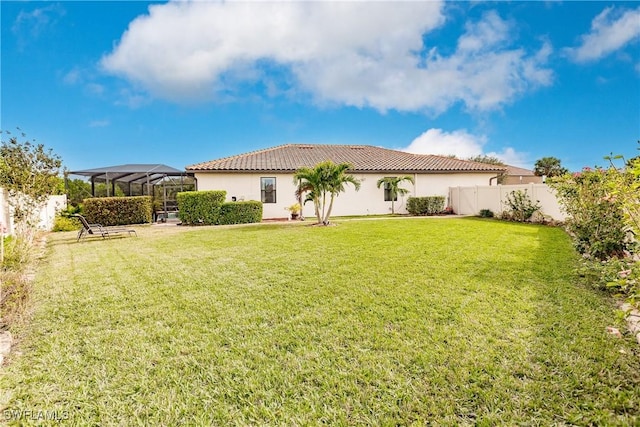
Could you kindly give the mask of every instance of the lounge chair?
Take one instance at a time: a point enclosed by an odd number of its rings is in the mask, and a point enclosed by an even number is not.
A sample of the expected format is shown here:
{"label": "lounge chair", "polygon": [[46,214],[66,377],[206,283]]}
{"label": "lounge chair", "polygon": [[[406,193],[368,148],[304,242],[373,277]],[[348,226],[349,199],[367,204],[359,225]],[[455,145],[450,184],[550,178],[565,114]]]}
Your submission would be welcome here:
{"label": "lounge chair", "polygon": [[73,216],[79,219],[82,225],[82,227],[78,233],[77,240],[78,241],[83,237],[87,235],[101,236],[103,238],[109,238],[115,234],[119,234],[128,233],[130,236],[132,233],[137,236],[137,234],[135,230],[121,226],[103,226],[100,224],[89,224],[85,217],[79,214],[74,214]]}

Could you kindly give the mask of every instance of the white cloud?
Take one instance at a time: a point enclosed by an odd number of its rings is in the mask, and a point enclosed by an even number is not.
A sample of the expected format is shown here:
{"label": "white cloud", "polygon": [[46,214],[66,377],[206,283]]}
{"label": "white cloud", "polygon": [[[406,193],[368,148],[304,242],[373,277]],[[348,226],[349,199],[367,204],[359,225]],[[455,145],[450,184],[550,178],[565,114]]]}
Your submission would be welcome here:
{"label": "white cloud", "polygon": [[581,46],[574,48],[567,48],[566,50],[573,59],[578,62],[583,62],[594,61],[622,48],[629,43],[640,38],[640,7],[634,10],[629,10],[623,11],[609,6],[594,18],[591,25],[591,31],[581,37]]}
{"label": "white cloud", "polygon": [[82,69],[76,66],[64,75],[62,78],[63,83],[70,86],[74,86],[79,85],[83,86],[84,93],[93,96],[100,97],[106,93],[106,87],[102,84],[94,82],[95,76],[89,71],[85,69]]}
{"label": "white cloud", "polygon": [[131,109],[137,109],[143,106],[148,104],[150,102],[149,98],[145,95],[138,92],[132,91],[128,89],[121,89],[118,94],[118,99],[115,103],[115,105],[122,106],[126,106]]}
{"label": "white cloud", "polygon": [[486,142],[486,137],[473,135],[464,130],[458,130],[451,132],[446,132],[441,129],[433,128],[428,130],[412,141],[410,145],[402,150],[404,151],[417,154],[453,155],[462,159],[477,155],[482,154],[482,147]]}
{"label": "white cloud", "polygon": [[[106,71],[121,76],[155,96],[180,102],[192,100],[210,100],[243,84],[264,84],[267,93],[310,94],[316,102],[373,108],[383,111],[391,109],[440,113],[460,101],[470,109],[481,110],[498,108],[531,88],[551,84],[552,74],[544,65],[551,48],[545,44],[539,52],[529,53],[522,49],[510,48],[513,27],[493,12],[487,14],[478,22],[468,23],[454,53],[448,56],[440,55],[437,48],[423,45],[423,36],[444,24],[444,3],[437,1],[416,2],[179,2],[150,6],[149,13],[133,20],[114,50],[102,58],[101,64]],[[274,86],[274,75],[281,78]]]}
{"label": "white cloud", "polygon": [[17,16],[12,29],[15,34],[23,30],[27,30],[31,35],[35,37],[39,36],[41,32],[51,25],[56,23],[57,18],[66,14],[65,10],[58,4],[52,4],[48,6],[40,8],[36,8],[31,11],[27,12],[23,10]]}
{"label": "white cloud", "polygon": [[484,153],[489,156],[496,157],[508,165],[531,169],[531,163],[528,159],[527,153],[518,152],[511,147],[505,147],[502,151],[498,152],[490,152]]}
{"label": "white cloud", "polygon": [[81,70],[76,67],[74,67],[74,68],[65,74],[62,79],[65,84],[70,85],[74,85],[78,83],[82,80]]}
{"label": "white cloud", "polygon": [[509,165],[516,166],[526,167],[527,162],[525,153],[516,152],[512,147],[507,147],[499,152],[486,152],[482,149],[487,142],[487,137],[470,134],[465,129],[448,132],[441,129],[433,128],[428,130],[416,138],[405,148],[402,151],[418,154],[453,155],[461,159],[466,159],[474,156],[485,155],[496,157]]}
{"label": "white cloud", "polygon": [[92,95],[99,96],[103,95],[105,92],[105,88],[102,84],[94,83],[88,83],[85,87],[85,91],[90,94]]}

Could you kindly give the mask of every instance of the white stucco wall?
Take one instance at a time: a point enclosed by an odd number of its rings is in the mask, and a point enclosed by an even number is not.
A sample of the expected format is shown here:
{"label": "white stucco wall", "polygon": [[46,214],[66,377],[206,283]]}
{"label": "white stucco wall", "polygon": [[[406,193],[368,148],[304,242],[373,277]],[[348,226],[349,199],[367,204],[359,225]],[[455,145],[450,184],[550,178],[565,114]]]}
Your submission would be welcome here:
{"label": "white stucco wall", "polygon": [[[263,208],[263,219],[286,218],[289,213],[285,208],[296,202],[295,193],[296,186],[293,180],[293,174],[251,173],[196,173],[197,185],[198,190],[227,190],[227,201],[231,201],[234,196],[239,200],[260,200],[260,177],[276,177],[276,203],[264,203]],[[391,202],[384,202],[384,189],[376,187],[377,180],[386,176],[399,176],[399,174],[388,174],[353,174],[362,182],[360,191],[356,192],[351,185],[347,185],[347,191],[339,195],[336,199],[332,213],[335,216],[379,214],[391,213]],[[414,177],[415,185],[405,181],[400,185],[411,192],[405,196],[398,196],[398,200],[395,204],[395,210],[399,213],[406,213],[406,201],[409,196],[431,196],[435,195],[449,197],[449,187],[456,186],[488,185],[489,179],[496,174],[478,173],[473,173],[459,174],[410,174]],[[307,217],[314,216],[312,203],[307,203],[303,208],[303,215]]]}

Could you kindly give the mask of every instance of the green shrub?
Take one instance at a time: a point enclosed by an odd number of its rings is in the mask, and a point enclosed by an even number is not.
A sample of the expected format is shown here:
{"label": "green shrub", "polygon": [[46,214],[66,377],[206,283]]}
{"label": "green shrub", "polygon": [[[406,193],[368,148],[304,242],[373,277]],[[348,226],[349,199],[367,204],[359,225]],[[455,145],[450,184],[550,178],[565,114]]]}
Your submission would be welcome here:
{"label": "green shrub", "polygon": [[493,218],[494,216],[494,212],[489,209],[483,209],[479,211],[479,216],[483,218]]}
{"label": "green shrub", "polygon": [[71,218],[59,215],[55,217],[54,224],[52,231],[57,232],[79,230],[81,227],[81,222],[76,218]]}
{"label": "green shrub", "polygon": [[226,191],[220,190],[212,191],[194,191],[177,193],[178,211],[178,215],[183,224],[188,225],[213,225],[218,224],[220,215],[220,209],[226,198]]}
{"label": "green shrub", "polygon": [[82,214],[83,206],[82,204],[74,205],[69,204],[66,208],[59,211],[58,214],[59,216],[67,218],[71,218],[76,214]]}
{"label": "green shrub", "polygon": [[116,197],[94,198],[85,199],[83,209],[84,215],[90,223],[98,223],[104,226],[150,223],[152,220],[152,198],[149,196],[135,196],[133,197]]}
{"label": "green shrub", "polygon": [[432,215],[440,213],[444,211],[445,197],[443,196],[429,196],[425,197],[409,197],[407,200],[407,211],[412,215]]}
{"label": "green shrub", "polygon": [[613,169],[606,170],[585,168],[582,172],[555,178],[550,184],[556,191],[560,204],[569,217],[566,221],[566,228],[573,240],[575,247],[581,254],[601,260],[605,260],[611,256],[620,257],[633,248],[633,240],[629,238],[623,205],[620,198],[611,196],[610,181],[619,174]]}
{"label": "green shrub", "polygon": [[508,194],[505,202],[504,203],[506,208],[502,213],[501,218],[507,220],[522,222],[529,221],[535,212],[539,211],[541,207],[539,201],[533,202],[528,195],[526,190],[516,190]]}
{"label": "green shrub", "polygon": [[582,266],[580,272],[588,283],[602,289],[608,289],[620,295],[625,295],[627,301],[637,307],[640,305],[640,269],[638,236],[640,231],[640,158],[633,159],[618,167],[613,161],[623,159],[621,156],[605,157],[610,163],[609,168],[585,168],[580,172],[557,177],[547,182],[555,189],[562,208],[569,216],[565,224],[578,252],[583,254]]}
{"label": "green shrub", "polygon": [[33,253],[33,248],[31,244],[24,239],[17,238],[13,236],[5,236],[3,244],[3,256],[0,262],[1,270],[22,271],[32,259]]}
{"label": "green shrub", "polygon": [[242,201],[238,202],[222,203],[220,210],[220,215],[218,223],[219,225],[230,224],[255,223],[262,222],[263,206],[262,202],[256,201]]}

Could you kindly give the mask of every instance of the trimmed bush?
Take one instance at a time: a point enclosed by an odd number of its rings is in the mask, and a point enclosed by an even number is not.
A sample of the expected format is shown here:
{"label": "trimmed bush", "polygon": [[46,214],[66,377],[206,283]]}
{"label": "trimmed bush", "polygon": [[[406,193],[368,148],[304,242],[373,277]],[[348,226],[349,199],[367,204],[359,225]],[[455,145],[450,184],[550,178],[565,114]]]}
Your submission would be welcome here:
{"label": "trimmed bush", "polygon": [[183,224],[188,225],[213,225],[218,224],[220,215],[220,209],[226,198],[226,191],[222,190],[215,190],[211,191],[194,191],[177,193],[178,211],[178,215]]}
{"label": "trimmed bush", "polygon": [[483,218],[493,218],[494,216],[494,212],[489,209],[483,209],[479,211],[479,216]]}
{"label": "trimmed bush", "polygon": [[222,203],[220,210],[220,216],[218,224],[222,225],[229,224],[256,223],[262,222],[263,206],[262,202],[256,201],[242,201],[238,202]]}
{"label": "trimmed bush", "polygon": [[443,212],[445,207],[445,196],[428,196],[426,197],[409,197],[407,200],[407,210],[412,215],[434,215]]}
{"label": "trimmed bush", "polygon": [[87,219],[89,223],[97,223],[106,226],[150,223],[152,220],[152,197],[148,196],[136,196],[132,197],[119,197],[89,198],[84,200],[83,209],[84,215]]}

